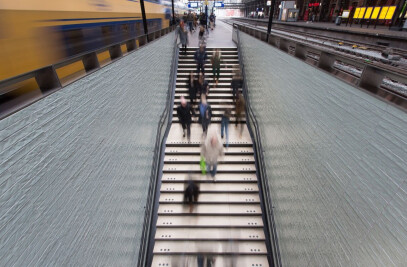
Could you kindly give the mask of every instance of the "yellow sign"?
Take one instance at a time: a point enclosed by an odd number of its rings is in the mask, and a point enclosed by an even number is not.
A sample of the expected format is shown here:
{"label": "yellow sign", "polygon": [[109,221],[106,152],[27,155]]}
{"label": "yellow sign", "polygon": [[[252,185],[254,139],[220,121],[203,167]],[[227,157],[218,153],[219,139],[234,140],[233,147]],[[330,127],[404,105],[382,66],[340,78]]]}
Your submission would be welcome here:
{"label": "yellow sign", "polygon": [[371,17],[371,19],[377,19],[380,11],[381,7],[375,7],[373,11],[373,13]]}
{"label": "yellow sign", "polygon": [[209,0],[205,0],[204,5],[208,5],[209,4],[208,1]]}
{"label": "yellow sign", "polygon": [[359,17],[358,16],[360,12],[360,8],[356,8],[353,18],[355,19]]}
{"label": "yellow sign", "polygon": [[368,7],[364,16],[364,19],[370,19],[372,13],[373,7]]}
{"label": "yellow sign", "polygon": [[366,10],[366,7],[362,7],[360,10],[358,17],[358,19],[363,19],[364,14]]}
{"label": "yellow sign", "polygon": [[391,20],[394,15],[396,8],[396,6],[390,6],[386,15],[386,18],[384,19]]}
{"label": "yellow sign", "polygon": [[386,5],[384,8],[383,6],[379,16],[379,19],[385,19],[387,12],[389,8],[390,7],[386,7]]}

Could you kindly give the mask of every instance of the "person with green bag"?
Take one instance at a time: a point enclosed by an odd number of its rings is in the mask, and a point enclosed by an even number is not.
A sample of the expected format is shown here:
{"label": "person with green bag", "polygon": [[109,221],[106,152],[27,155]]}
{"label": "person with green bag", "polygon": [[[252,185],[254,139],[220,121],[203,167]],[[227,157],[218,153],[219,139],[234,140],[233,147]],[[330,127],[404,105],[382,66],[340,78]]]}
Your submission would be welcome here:
{"label": "person with green bag", "polygon": [[206,164],[205,159],[202,155],[200,161],[200,168],[203,175],[207,174],[206,173]]}
{"label": "person with green bag", "polygon": [[[223,149],[223,145],[220,140],[220,139],[216,133],[217,132],[213,132],[210,134],[208,134],[206,139],[201,148],[201,163],[203,157],[206,161],[206,172],[211,174],[211,176],[215,181],[215,177],[217,170],[217,166],[218,158],[224,154]],[[202,167],[204,165],[201,165],[201,169]]]}

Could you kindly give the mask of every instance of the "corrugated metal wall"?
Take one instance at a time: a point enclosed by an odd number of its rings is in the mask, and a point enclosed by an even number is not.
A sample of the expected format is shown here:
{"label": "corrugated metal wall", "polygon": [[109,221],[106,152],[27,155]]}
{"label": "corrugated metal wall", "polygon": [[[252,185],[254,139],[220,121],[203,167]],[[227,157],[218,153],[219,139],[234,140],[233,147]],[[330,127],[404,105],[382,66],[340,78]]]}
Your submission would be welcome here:
{"label": "corrugated metal wall", "polygon": [[284,266],[407,266],[407,171],[407,113],[383,102],[266,44],[241,32],[242,47],[252,105],[260,123],[268,174],[269,184],[271,189],[280,247]]}
{"label": "corrugated metal wall", "polygon": [[144,213],[159,117],[164,109],[168,87],[173,48],[174,34],[169,35],[106,67],[72,84],[50,96],[1,121],[0,126],[0,201],[1,205],[0,230],[0,266],[34,266],[129,266],[137,262]]}

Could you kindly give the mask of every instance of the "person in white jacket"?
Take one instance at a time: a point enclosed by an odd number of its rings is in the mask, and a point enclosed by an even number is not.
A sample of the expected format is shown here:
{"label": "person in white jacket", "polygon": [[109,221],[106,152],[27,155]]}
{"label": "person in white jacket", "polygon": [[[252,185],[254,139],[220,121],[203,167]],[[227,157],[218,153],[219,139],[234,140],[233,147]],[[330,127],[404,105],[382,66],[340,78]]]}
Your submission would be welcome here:
{"label": "person in white jacket", "polygon": [[213,133],[208,133],[207,137],[201,148],[201,155],[205,158],[207,169],[207,173],[209,174],[210,173],[213,178],[215,177],[217,170],[217,166],[218,158],[222,156],[223,156],[224,152],[223,145],[220,140],[216,132],[211,132]]}

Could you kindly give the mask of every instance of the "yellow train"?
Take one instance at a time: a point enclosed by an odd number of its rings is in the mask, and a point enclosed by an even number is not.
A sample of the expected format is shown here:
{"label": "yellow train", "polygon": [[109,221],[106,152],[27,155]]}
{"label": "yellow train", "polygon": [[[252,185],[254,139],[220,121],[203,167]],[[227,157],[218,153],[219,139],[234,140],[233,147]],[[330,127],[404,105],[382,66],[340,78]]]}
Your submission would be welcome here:
{"label": "yellow train", "polygon": [[[144,34],[144,30],[139,0],[8,0],[0,0],[0,81],[27,72],[58,62],[74,55],[98,48]],[[161,4],[160,0],[144,0],[149,32],[168,27],[171,12],[169,7]]]}

